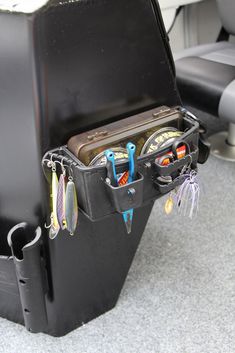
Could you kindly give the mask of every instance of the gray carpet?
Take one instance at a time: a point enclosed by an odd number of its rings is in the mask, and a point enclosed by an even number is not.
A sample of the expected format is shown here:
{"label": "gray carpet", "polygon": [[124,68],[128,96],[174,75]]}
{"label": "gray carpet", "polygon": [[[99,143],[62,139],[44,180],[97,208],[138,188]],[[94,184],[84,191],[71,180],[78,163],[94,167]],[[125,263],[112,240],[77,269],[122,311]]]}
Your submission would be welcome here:
{"label": "gray carpet", "polygon": [[[198,217],[192,221],[188,219],[182,219],[175,213],[170,217],[163,214],[164,199],[156,203],[121,295],[119,302],[115,309],[62,338],[53,338],[43,334],[32,335],[19,325],[0,319],[0,353],[60,353],[121,353],[235,353],[235,182],[235,164],[224,162],[211,157],[208,163],[200,168],[200,177],[204,187]],[[222,128],[220,122],[200,113],[202,119],[209,122],[210,131]]]}

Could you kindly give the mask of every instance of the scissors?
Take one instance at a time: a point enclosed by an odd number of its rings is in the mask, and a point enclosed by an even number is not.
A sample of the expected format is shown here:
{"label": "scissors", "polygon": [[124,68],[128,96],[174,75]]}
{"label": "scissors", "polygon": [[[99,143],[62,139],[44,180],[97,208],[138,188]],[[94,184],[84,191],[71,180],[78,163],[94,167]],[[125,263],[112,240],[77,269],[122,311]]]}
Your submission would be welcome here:
{"label": "scissors", "polygon": [[[107,168],[108,177],[112,186],[118,187],[118,177],[116,172],[115,161],[114,153],[110,150],[106,150],[105,153],[107,160],[106,168]],[[134,181],[136,177],[136,157],[135,153],[136,151],[136,147],[133,143],[129,142],[126,147],[128,155],[129,169],[128,181],[127,182],[128,184]],[[131,233],[134,210],[130,209],[122,213],[127,232],[129,234]],[[129,193],[132,193],[132,190],[130,188]]]}

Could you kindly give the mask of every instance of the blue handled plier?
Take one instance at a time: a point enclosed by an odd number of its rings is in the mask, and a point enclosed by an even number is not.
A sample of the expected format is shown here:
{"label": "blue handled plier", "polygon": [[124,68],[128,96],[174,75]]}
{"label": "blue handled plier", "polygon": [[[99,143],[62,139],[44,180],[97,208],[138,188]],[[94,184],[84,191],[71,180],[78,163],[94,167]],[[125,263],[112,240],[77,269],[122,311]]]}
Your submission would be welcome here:
{"label": "blue handled plier", "polygon": [[[114,153],[110,150],[106,150],[105,153],[107,159],[107,163],[106,165],[111,185],[116,186],[118,186],[118,180],[115,165],[115,160]],[[129,142],[126,147],[128,155],[129,166],[129,170],[128,183],[130,183],[134,181],[136,177],[136,168],[135,155],[136,147],[133,143]],[[132,233],[131,232],[133,217],[134,209],[130,209],[122,213],[126,228],[128,234]]]}

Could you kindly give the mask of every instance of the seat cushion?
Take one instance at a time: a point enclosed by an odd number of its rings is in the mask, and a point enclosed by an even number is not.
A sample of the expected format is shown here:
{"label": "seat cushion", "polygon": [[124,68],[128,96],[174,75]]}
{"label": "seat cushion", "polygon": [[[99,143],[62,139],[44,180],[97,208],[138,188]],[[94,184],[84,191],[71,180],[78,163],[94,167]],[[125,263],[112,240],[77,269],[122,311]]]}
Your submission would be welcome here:
{"label": "seat cushion", "polygon": [[220,51],[225,49],[234,48],[234,44],[224,41],[221,42],[205,44],[185,49],[184,50],[177,53],[174,53],[174,60],[176,61],[178,60],[186,57],[199,56],[199,57],[219,50]]}
{"label": "seat cushion", "polygon": [[218,115],[220,102],[221,98],[227,87],[235,78],[235,45],[227,42],[222,42],[200,46],[188,49],[181,53],[175,56],[176,60],[176,66],[177,82],[182,99],[185,104],[189,104],[203,110],[215,115]]}

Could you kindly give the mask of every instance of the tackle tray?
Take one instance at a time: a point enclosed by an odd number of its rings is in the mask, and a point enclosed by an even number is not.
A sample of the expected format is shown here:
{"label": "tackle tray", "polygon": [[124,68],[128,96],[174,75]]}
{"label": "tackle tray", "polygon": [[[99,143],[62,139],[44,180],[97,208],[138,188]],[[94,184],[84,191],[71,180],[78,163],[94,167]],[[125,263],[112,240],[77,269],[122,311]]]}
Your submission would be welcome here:
{"label": "tackle tray", "polygon": [[[43,159],[48,159],[53,158],[53,160],[63,161],[72,168],[72,173],[76,187],[78,198],[78,202],[80,210],[85,213],[87,217],[93,221],[99,220],[108,215],[118,212],[120,213],[131,208],[137,208],[157,199],[181,184],[184,179],[183,175],[172,178],[172,182],[166,184],[159,180],[159,176],[172,176],[184,166],[190,165],[190,169],[197,169],[198,152],[199,123],[194,119],[185,113],[183,119],[184,134],[178,140],[186,142],[190,148],[189,152],[185,157],[175,161],[166,166],[159,166],[153,162],[158,158],[166,154],[171,150],[172,144],[162,148],[155,152],[147,155],[139,156],[137,160],[137,168],[138,172],[136,180],[123,186],[113,187],[106,182],[107,172],[105,165],[88,167],[80,161],[64,146],[47,152]],[[128,162],[116,162],[117,173],[122,173],[128,169]],[[134,190],[134,196],[129,192],[130,188]],[[49,174],[51,170],[46,168]]]}

